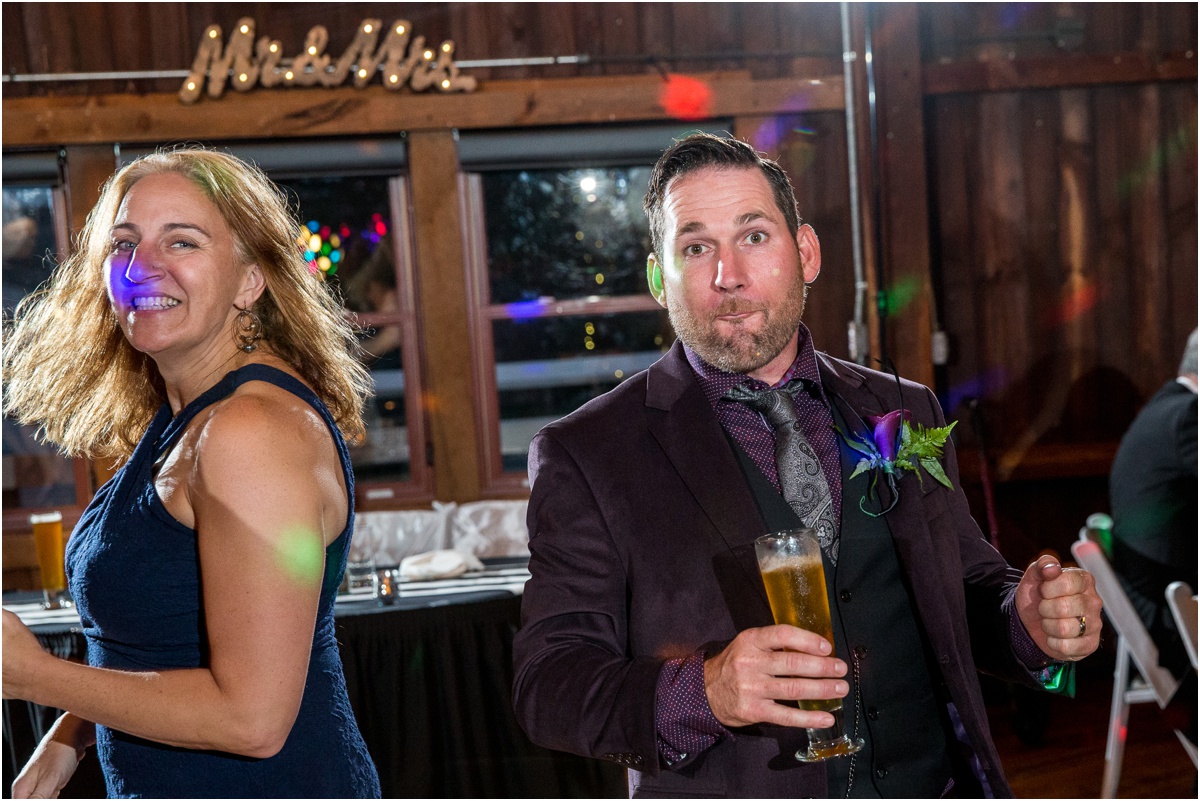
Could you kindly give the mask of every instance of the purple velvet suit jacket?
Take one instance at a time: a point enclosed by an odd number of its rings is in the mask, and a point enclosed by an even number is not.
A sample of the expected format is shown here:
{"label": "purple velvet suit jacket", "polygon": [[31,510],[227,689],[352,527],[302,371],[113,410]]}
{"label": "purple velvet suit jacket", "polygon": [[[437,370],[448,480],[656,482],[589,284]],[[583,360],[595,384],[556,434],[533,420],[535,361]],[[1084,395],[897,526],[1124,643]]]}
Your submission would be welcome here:
{"label": "purple velvet suit jacket", "polygon": [[[662,661],[703,649],[716,653],[742,629],[773,623],[752,545],[767,530],[734,454],[678,343],[654,366],[539,432],[530,449],[531,496],[528,513],[532,577],[525,587],[521,628],[514,642],[516,716],[532,740],[542,746],[619,762],[630,769],[630,793],[636,796],[820,797],[826,794],[825,767],[801,765],[789,756],[805,741],[803,731],[770,726],[742,728],[707,751],[665,769],[658,759],[655,724],[655,688]],[[994,794],[1011,796],[992,741],[976,673],[977,667],[1010,680],[1034,684],[1012,651],[1002,605],[1020,577],[985,540],[970,514],[964,494],[908,472],[899,482],[900,501],[886,517],[917,609],[937,662],[930,670],[943,681]],[[847,421],[900,408],[895,378],[817,353],[825,390],[841,397]],[[903,403],[925,426],[944,425],[942,413],[929,389],[904,381]],[[955,452],[947,442],[944,463],[948,478],[959,487]]]}

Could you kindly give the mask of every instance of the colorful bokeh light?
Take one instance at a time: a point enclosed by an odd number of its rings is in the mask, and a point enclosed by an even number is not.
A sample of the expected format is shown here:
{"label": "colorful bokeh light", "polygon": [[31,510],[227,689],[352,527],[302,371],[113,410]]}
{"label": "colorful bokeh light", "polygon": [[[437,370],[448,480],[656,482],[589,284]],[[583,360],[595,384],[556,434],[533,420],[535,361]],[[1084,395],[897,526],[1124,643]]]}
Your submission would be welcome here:
{"label": "colorful bokeh light", "polygon": [[704,119],[711,116],[713,101],[713,91],[704,81],[684,75],[669,74],[660,91],[659,103],[668,114],[679,119],[691,121]]}

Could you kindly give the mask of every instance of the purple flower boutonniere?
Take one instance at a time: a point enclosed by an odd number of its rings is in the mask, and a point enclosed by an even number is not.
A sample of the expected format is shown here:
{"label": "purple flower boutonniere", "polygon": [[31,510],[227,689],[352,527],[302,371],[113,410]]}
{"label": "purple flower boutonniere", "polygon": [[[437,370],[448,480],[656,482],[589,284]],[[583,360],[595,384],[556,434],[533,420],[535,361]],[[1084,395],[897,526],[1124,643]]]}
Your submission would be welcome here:
{"label": "purple flower boutonniere", "polygon": [[[865,472],[874,471],[867,495],[860,499],[860,510],[874,517],[880,516],[890,511],[898,501],[897,476],[905,470],[917,473],[919,483],[921,479],[919,468],[924,468],[927,473],[944,486],[954,489],[940,462],[945,442],[956,422],[947,426],[927,429],[918,423],[913,426],[911,413],[904,408],[879,416],[868,416],[867,420],[873,429],[870,437],[855,433],[849,435],[837,429],[843,440],[861,456],[850,479]],[[891,492],[892,500],[888,507],[878,512],[866,510],[866,502],[874,497],[877,483],[882,473]]]}

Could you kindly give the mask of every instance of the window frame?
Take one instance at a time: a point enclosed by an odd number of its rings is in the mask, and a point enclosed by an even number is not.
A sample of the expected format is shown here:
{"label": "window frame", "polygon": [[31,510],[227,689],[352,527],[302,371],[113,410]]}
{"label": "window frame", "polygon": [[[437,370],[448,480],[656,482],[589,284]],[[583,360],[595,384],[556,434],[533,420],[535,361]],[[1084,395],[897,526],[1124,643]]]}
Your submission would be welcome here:
{"label": "window frame", "polygon": [[[49,187],[51,196],[51,217],[54,235],[56,268],[70,253],[69,213],[67,191],[63,174],[63,151],[12,152],[3,153],[4,170],[3,187]],[[74,486],[74,502],[67,506],[5,506],[0,515],[0,523],[5,531],[19,532],[31,530],[29,515],[55,511],[62,512],[64,529],[71,530],[94,495],[91,462],[86,458],[61,456],[70,463]]]}
{"label": "window frame", "polygon": [[[506,497],[530,490],[527,471],[504,471],[503,464],[497,371],[493,334],[493,321],[515,319],[507,304],[491,303],[487,256],[486,219],[483,196],[483,174],[477,170],[460,174],[460,213],[464,228],[464,264],[466,271],[476,425],[479,440],[481,496],[485,498]],[[663,311],[663,307],[648,293],[644,295],[598,296],[546,302],[535,310],[523,312],[522,319],[584,316],[632,312]]]}

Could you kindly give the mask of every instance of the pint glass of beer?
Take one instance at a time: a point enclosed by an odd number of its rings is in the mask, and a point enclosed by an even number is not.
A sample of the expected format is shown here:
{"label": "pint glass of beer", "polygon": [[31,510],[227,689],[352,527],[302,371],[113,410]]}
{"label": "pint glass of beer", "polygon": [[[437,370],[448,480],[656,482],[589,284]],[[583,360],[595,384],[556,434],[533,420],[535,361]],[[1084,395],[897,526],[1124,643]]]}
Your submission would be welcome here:
{"label": "pint glass of beer", "polygon": [[[834,642],[821,553],[816,533],[814,529],[793,529],[766,535],[755,540],[757,560],[776,624],[792,625],[815,633],[827,639],[832,647]],[[796,759],[802,762],[816,762],[854,753],[864,746],[862,739],[851,739],[844,731],[843,702],[840,698],[798,701],[800,709],[825,711],[834,715],[833,727],[807,730],[809,738],[808,749],[796,752]]]}
{"label": "pint glass of beer", "polygon": [[44,597],[43,607],[47,609],[59,609],[72,604],[66,593],[66,582],[64,568],[64,540],[61,512],[52,512],[30,516]]}

